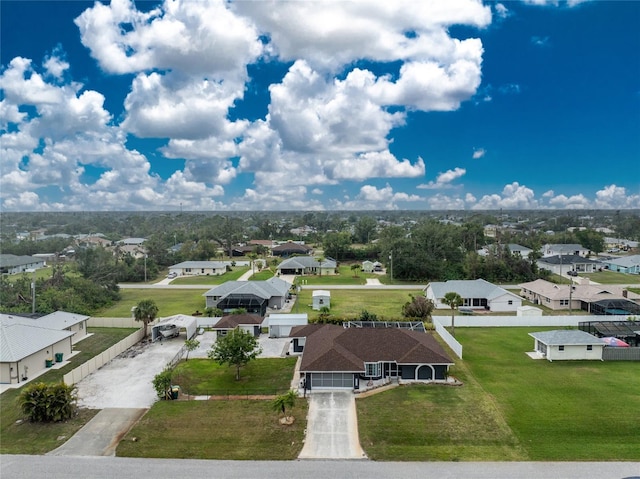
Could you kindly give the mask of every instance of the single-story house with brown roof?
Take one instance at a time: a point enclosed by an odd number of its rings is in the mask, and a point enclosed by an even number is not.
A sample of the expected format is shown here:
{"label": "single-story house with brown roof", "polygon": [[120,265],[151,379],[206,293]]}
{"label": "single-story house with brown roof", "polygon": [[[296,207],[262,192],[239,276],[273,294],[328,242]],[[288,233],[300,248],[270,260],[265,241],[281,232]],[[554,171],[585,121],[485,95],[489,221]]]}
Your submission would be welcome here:
{"label": "single-story house with brown roof", "polygon": [[256,336],[259,336],[261,332],[261,326],[263,321],[263,317],[253,314],[239,314],[235,315],[229,315],[221,317],[219,321],[211,328],[216,331],[218,337],[226,335],[229,331],[239,328]]}
{"label": "single-story house with brown roof", "polygon": [[272,249],[272,253],[274,256],[289,257],[295,255],[306,255],[311,254],[312,248],[306,245],[290,241],[285,243],[284,243],[277,246]]}
{"label": "single-story house with brown roof", "polygon": [[408,382],[419,381],[423,382],[446,381],[449,367],[454,364],[444,350],[430,333],[398,328],[347,328],[340,326],[327,324],[325,325],[311,325],[295,328],[289,336],[300,338],[300,334],[306,334],[300,368],[307,389],[343,389],[360,390],[360,381],[365,381],[364,387],[369,386],[376,382],[404,381]]}

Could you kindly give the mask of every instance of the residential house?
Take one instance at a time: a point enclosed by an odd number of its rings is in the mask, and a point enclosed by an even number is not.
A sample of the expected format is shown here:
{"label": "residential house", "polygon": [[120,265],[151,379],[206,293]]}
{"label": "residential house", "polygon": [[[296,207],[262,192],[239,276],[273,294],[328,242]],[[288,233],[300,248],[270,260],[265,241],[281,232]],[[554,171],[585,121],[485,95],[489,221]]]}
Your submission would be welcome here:
{"label": "residential house", "polygon": [[40,269],[45,267],[45,259],[26,255],[20,256],[9,254],[0,254],[0,274],[15,274],[27,272],[31,270]]}
{"label": "residential house", "polygon": [[89,317],[59,311],[54,313],[37,318],[5,314],[0,314],[0,383],[7,384],[17,384],[25,381],[40,374],[53,365],[54,360],[60,362],[71,355],[73,344],[86,337],[86,324]]}
{"label": "residential house", "polygon": [[633,255],[629,256],[622,256],[624,257],[605,259],[601,260],[602,264],[611,271],[632,274],[640,274],[640,255]]}
{"label": "residential house", "polygon": [[336,274],[337,262],[331,258],[326,258],[321,262],[310,256],[294,256],[283,261],[278,265],[277,270],[278,274],[293,275],[311,275],[315,274],[322,275],[332,275]]}
{"label": "residential house", "polygon": [[621,238],[609,237],[604,237],[605,249],[609,252],[623,251],[627,251],[633,248],[638,248],[639,243],[640,242]]}
{"label": "residential house", "polygon": [[596,271],[603,266],[601,262],[592,260],[579,255],[566,255],[562,255],[543,257],[537,260],[537,264],[539,268],[548,270],[555,274],[561,275],[566,274],[570,271],[577,273],[590,273]]}
{"label": "residential house", "polygon": [[226,271],[226,265],[224,262],[206,261],[186,261],[169,267],[169,273],[175,273],[178,277],[183,276],[188,276],[211,275],[215,276],[224,274]]}
{"label": "residential house", "polygon": [[541,355],[550,361],[563,360],[602,360],[602,353],[605,343],[602,339],[580,330],[551,330],[553,331],[534,332],[528,334],[535,339],[534,348],[535,352]]}
{"label": "residential house", "polygon": [[289,296],[289,291],[291,284],[277,277],[274,277],[264,281],[228,281],[211,289],[204,294],[206,301],[206,307],[218,308],[227,312],[243,307],[248,313],[257,314],[263,317],[267,314],[267,309],[281,310]]}
{"label": "residential house", "polygon": [[330,291],[326,290],[314,290],[312,293],[312,310],[317,311],[321,310],[323,307],[330,308],[330,299],[331,295]]}
{"label": "residential house", "polygon": [[299,371],[303,375],[306,389],[340,389],[357,390],[377,384],[393,381],[402,382],[446,382],[449,367],[454,363],[432,335],[424,332],[397,328],[347,328],[335,325],[311,325],[294,328],[290,336],[299,339],[301,334],[306,334]]}
{"label": "residential house", "polygon": [[[524,259],[528,259],[529,255],[533,250],[517,244],[508,244],[504,246],[508,248],[511,253],[521,256]],[[501,245],[491,244],[485,246],[481,249],[477,251],[478,255],[483,256],[488,256],[491,254],[496,254],[498,246],[504,247]]]}
{"label": "residential house", "polygon": [[368,260],[364,260],[362,264],[362,271],[366,273],[380,272],[383,268],[383,265],[379,262],[377,261],[373,262]]}
{"label": "residential house", "polygon": [[463,307],[475,309],[483,309],[495,312],[516,311],[522,304],[522,298],[504,289],[482,279],[474,280],[451,280],[444,282],[433,282],[429,283],[425,290],[426,297],[434,302],[437,309],[446,309],[451,307],[443,303],[443,299],[447,293],[452,292],[458,293],[463,299]]}
{"label": "residential house", "polygon": [[616,309],[623,310],[629,312],[636,310],[640,313],[640,305],[634,302],[640,295],[630,292],[619,286],[594,284],[583,284],[561,285],[540,279],[531,282],[519,284],[521,296],[536,304],[542,305],[554,310],[581,310],[595,314],[614,314]]}
{"label": "residential house", "polygon": [[304,244],[290,241],[279,245],[272,248],[272,253],[274,256],[278,256],[286,258],[296,255],[308,255],[312,252],[312,248]]}
{"label": "residential house", "polygon": [[261,332],[261,326],[263,322],[263,317],[255,314],[233,314],[221,317],[220,320],[211,328],[216,332],[218,337],[224,336],[234,329],[239,329],[252,334],[257,338]]}
{"label": "residential house", "polygon": [[579,244],[545,244],[540,250],[543,257],[548,257],[562,255],[576,255],[580,256],[585,257],[589,255],[590,251]]}

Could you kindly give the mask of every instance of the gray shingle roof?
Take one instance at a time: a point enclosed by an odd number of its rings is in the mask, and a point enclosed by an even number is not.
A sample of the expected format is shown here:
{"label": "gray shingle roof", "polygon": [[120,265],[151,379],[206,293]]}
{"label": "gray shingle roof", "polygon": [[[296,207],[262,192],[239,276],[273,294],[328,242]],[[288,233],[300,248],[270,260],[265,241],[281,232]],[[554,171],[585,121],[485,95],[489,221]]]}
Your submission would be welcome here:
{"label": "gray shingle roof", "polygon": [[529,333],[530,336],[546,345],[596,345],[605,344],[604,341],[586,332],[578,330],[553,330],[549,331]]}
{"label": "gray shingle roof", "polygon": [[226,264],[222,262],[208,261],[185,261],[169,267],[169,269],[186,268],[209,268],[216,269],[225,268]]}
{"label": "gray shingle roof", "polygon": [[504,289],[482,279],[474,280],[451,280],[444,282],[435,282],[429,283],[436,298],[443,298],[447,292],[455,292],[464,298],[483,298],[492,299],[505,294],[513,294]]}
{"label": "gray shingle roof", "polygon": [[291,284],[277,277],[273,277],[268,280],[262,281],[228,281],[207,291],[203,296],[208,297],[214,296],[219,297],[225,297],[231,294],[251,294],[264,299],[268,299],[275,296],[286,296]]}
{"label": "gray shingle roof", "polygon": [[326,258],[321,264],[315,258],[308,256],[297,256],[299,257],[294,257],[284,260],[278,267],[278,269],[291,269],[316,268],[320,267],[327,268],[335,268],[337,265],[336,261],[330,258]]}

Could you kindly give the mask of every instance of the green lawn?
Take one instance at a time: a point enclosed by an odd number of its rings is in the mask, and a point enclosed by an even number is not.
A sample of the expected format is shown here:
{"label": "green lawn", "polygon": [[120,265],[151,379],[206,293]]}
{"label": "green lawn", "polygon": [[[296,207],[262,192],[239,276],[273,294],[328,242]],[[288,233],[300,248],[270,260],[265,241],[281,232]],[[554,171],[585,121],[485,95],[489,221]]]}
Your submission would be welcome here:
{"label": "green lawn", "polygon": [[260,358],[250,362],[241,369],[241,381],[235,381],[235,367],[221,366],[211,359],[192,359],[182,362],[175,368],[172,380],[174,384],[179,385],[185,394],[198,395],[274,395],[286,393],[290,388],[296,361],[295,357],[288,358]]}
{"label": "green lawn", "polygon": [[[57,437],[69,438],[98,412],[97,410],[80,409],[78,416],[67,422],[46,424],[36,424],[25,421],[17,403],[21,389],[10,389],[0,395],[0,454],[43,454],[57,447],[63,443]],[[119,328],[89,328],[88,332],[94,334],[78,343],[73,348],[82,352],[70,359],[70,364],[58,370],[50,370],[35,380],[35,382],[55,383],[61,381],[63,375],[92,357],[107,349],[136,330],[135,329]]]}
{"label": "green lawn", "polygon": [[640,461],[640,437],[637,426],[640,422],[640,381],[637,364],[632,362],[552,362],[530,359],[525,353],[533,348],[533,340],[527,333],[546,328],[458,328],[455,333],[464,347],[465,360],[456,364],[451,373],[465,383],[462,387],[436,386],[403,387],[357,401],[361,442],[370,458],[381,460],[465,460],[602,461]]}
{"label": "green lawn", "polygon": [[640,378],[637,362],[560,361],[532,360],[524,353],[533,349],[533,340],[527,333],[546,328],[459,328],[456,332],[458,340],[463,344],[465,360],[470,370],[486,392],[494,397],[507,422],[532,460],[573,461],[640,460],[640,435],[637,427],[640,422]]}
{"label": "green lawn", "polygon": [[221,275],[202,275],[183,277],[179,277],[173,280],[170,284],[177,285],[218,285],[230,281],[234,281],[236,280],[250,269],[248,266],[237,267],[233,267],[231,271]]}
{"label": "green lawn", "polygon": [[184,458],[242,460],[295,460],[302,449],[306,425],[307,401],[300,398],[292,412],[296,420],[290,427],[279,424],[277,413],[272,410],[272,400],[192,401],[158,401],[124,438],[117,448],[117,456],[156,458]]}
{"label": "green lawn", "polygon": [[[279,423],[279,414],[272,409],[272,400],[254,399],[250,400],[176,401],[158,401],[127,435],[117,448],[117,456],[142,457],[216,459],[235,460],[294,460],[302,450],[308,403],[303,399],[298,399],[292,413],[296,420],[292,426],[284,426]],[[214,361],[206,359],[193,359],[181,362],[174,371],[173,383],[180,385],[183,393],[210,395],[223,393],[229,395],[262,394],[282,394],[288,391],[293,374],[296,358],[263,358],[252,361],[242,369],[240,381],[234,381],[235,369],[217,365]]]}
{"label": "green lawn", "polygon": [[[417,295],[421,291],[411,290],[331,290],[331,305],[330,312],[332,316],[346,318],[355,318],[364,310],[378,315],[378,319],[391,320],[397,320],[401,318],[402,305],[411,300],[410,294]],[[301,289],[297,302],[293,307],[292,313],[308,313],[310,320],[316,318],[319,313],[311,309],[312,299],[312,289]]]}
{"label": "green lawn", "polygon": [[120,289],[121,299],[114,305],[96,312],[93,316],[100,317],[131,317],[131,308],[135,306],[143,299],[150,299],[154,301],[158,307],[160,317],[170,316],[176,314],[191,314],[196,311],[204,311],[205,307],[205,299],[203,295],[206,291],[203,289],[184,290],[186,289]]}
{"label": "green lawn", "polygon": [[627,274],[618,272],[606,271],[601,271],[603,272],[585,273],[578,274],[581,277],[586,277],[593,281],[603,284],[640,284],[640,275],[634,274]]}
{"label": "green lawn", "polygon": [[255,281],[262,281],[267,280],[273,277],[274,276],[274,272],[270,269],[266,268],[259,272],[257,272],[250,277],[250,280]]}

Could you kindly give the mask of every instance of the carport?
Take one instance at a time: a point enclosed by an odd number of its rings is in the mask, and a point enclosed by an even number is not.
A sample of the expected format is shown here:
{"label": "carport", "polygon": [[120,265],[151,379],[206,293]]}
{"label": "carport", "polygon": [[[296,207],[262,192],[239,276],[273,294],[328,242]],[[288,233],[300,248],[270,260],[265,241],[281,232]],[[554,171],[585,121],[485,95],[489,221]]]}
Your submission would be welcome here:
{"label": "carport", "polygon": [[160,330],[169,325],[174,325],[180,329],[186,331],[186,339],[189,339],[196,335],[197,327],[197,318],[189,315],[178,314],[170,317],[164,318],[157,324],[152,327],[152,341],[156,341],[162,337]]}

